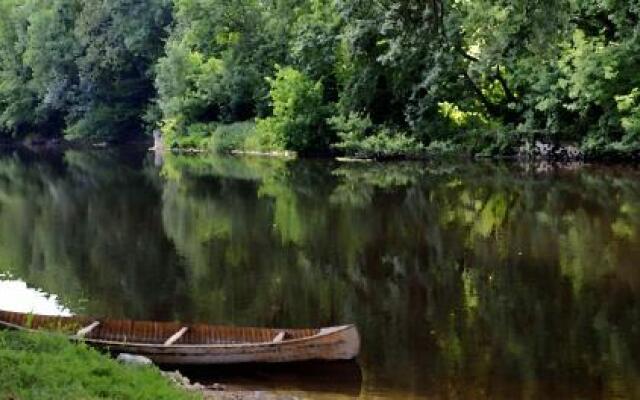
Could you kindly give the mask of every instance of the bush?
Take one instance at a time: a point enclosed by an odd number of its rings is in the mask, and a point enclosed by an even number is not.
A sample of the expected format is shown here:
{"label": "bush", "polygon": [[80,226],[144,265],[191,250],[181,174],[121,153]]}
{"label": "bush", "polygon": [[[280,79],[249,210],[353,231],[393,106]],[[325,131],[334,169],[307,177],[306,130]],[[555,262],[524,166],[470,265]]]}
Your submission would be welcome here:
{"label": "bush", "polygon": [[358,158],[390,159],[395,158],[418,158],[424,156],[425,146],[415,138],[409,136],[405,133],[388,127],[374,127],[369,117],[352,112],[349,116],[339,116],[329,119],[329,123],[335,129],[340,141],[332,146],[347,155]]}
{"label": "bush", "polygon": [[632,143],[637,145],[640,140],[640,88],[634,88],[628,95],[622,96],[616,96],[617,107],[619,112],[622,113],[621,124],[626,134],[623,138],[623,144],[628,144]]}
{"label": "bush", "polygon": [[425,153],[431,156],[441,157],[458,156],[466,154],[463,146],[452,141],[447,141],[433,140],[425,149]]}
{"label": "bush", "polygon": [[210,147],[214,152],[223,153],[228,153],[234,150],[243,150],[247,148],[246,141],[255,135],[256,131],[256,127],[254,122],[239,122],[234,124],[224,125],[219,125],[214,132],[210,140]]}
{"label": "bush", "polygon": [[209,148],[211,133],[215,131],[217,127],[217,123],[194,123],[189,125],[185,125],[181,118],[173,118],[164,121],[161,129],[165,146],[169,149],[198,149],[203,150]]}
{"label": "bush", "polygon": [[323,86],[321,82],[314,82],[302,73],[290,67],[278,69],[275,79],[269,79],[271,89],[270,93],[273,104],[273,116],[265,119],[257,119],[257,125],[258,135],[263,136],[260,141],[261,144],[283,149],[306,153],[313,151],[323,151],[328,150],[332,138],[326,126],[325,120],[329,113],[329,107],[323,103]]}
{"label": "bush", "polygon": [[252,121],[239,122],[230,124],[214,123],[194,123],[187,125],[179,118],[173,118],[164,121],[161,129],[165,146],[169,149],[198,150],[205,150],[220,153],[228,153],[234,150],[273,150],[265,145],[260,145],[256,133],[256,124]]}

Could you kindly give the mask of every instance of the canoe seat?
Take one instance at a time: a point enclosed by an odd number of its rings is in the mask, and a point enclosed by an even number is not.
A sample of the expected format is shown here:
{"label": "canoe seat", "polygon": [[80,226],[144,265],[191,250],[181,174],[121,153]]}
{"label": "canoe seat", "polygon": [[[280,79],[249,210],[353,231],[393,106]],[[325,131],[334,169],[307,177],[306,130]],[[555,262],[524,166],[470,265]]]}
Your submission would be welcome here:
{"label": "canoe seat", "polygon": [[164,342],[164,346],[170,346],[174,344],[180,340],[186,333],[189,329],[188,327],[182,327],[181,329]]}
{"label": "canoe seat", "polygon": [[93,331],[98,327],[100,326],[100,322],[98,321],[94,321],[89,325],[81,329],[76,332],[76,336],[79,338],[82,338],[86,337]]}
{"label": "canoe seat", "polygon": [[283,340],[287,338],[287,334],[285,331],[281,331],[276,335],[272,341],[274,343],[279,343],[283,341]]}

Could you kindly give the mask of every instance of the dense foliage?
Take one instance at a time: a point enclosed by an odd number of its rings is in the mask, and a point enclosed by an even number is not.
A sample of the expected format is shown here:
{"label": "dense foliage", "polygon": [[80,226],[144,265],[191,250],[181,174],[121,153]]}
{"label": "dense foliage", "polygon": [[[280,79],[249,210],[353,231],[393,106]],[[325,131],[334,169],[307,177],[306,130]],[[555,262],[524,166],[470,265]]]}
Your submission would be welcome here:
{"label": "dense foliage", "polygon": [[146,0],[141,2],[132,0],[55,0],[46,2],[35,0],[3,0],[0,4],[0,11],[4,17],[0,21],[0,130],[9,135],[22,137],[34,134],[38,136],[55,136],[63,132],[72,137],[102,139],[128,139],[140,125],[144,111],[153,92],[152,66],[163,51],[162,38],[164,30],[170,19],[170,4],[164,0]]}
{"label": "dense foliage", "polygon": [[314,152],[337,151],[351,155],[384,157],[432,149],[466,149],[490,154],[514,152],[524,141],[575,142],[588,154],[640,151],[640,2],[636,0],[515,0],[376,0],[213,0],[77,1],[4,0],[0,5],[4,17],[0,23],[0,130],[19,137],[32,132],[55,134],[62,131],[73,137],[97,136],[114,139],[128,136],[144,121],[160,126],[169,145],[197,146],[216,142],[219,125],[259,118],[260,129],[250,129],[237,147],[274,148]]}

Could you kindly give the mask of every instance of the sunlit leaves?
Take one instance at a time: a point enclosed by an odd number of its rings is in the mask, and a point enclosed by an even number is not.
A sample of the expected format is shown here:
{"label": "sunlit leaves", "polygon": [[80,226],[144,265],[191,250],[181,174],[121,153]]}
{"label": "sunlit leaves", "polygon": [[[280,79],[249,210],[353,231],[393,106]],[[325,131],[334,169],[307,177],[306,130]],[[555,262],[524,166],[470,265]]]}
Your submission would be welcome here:
{"label": "sunlit leaves", "polygon": [[325,120],[328,115],[328,109],[323,102],[323,86],[321,82],[315,82],[301,72],[289,67],[279,69],[274,79],[269,80],[271,88],[270,93],[273,105],[273,117],[257,120],[257,131],[273,139],[275,147],[303,152],[321,151],[327,149],[332,138],[326,128]]}

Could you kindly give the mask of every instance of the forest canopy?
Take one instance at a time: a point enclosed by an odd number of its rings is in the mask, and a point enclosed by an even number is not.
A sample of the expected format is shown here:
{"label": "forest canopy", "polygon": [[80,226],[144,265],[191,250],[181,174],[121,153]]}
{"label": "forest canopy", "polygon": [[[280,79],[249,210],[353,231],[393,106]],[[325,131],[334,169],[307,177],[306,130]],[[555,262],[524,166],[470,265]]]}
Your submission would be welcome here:
{"label": "forest canopy", "polygon": [[309,154],[333,152],[357,156],[389,157],[411,155],[430,150],[506,154],[533,140],[576,143],[587,155],[640,152],[640,0],[632,0],[218,0],[0,0],[0,132],[4,137],[22,140],[31,136],[90,140],[127,141],[159,128],[169,146],[204,147],[221,150],[239,149],[292,150]]}

